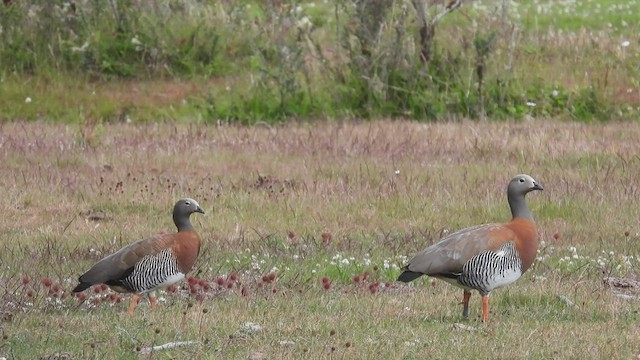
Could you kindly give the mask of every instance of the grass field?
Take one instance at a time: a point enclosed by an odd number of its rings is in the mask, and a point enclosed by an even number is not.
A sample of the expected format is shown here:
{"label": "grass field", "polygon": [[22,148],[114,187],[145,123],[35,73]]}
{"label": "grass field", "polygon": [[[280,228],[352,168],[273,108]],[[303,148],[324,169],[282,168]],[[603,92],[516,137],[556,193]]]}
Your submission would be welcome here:
{"label": "grass field", "polygon": [[[418,123],[381,121],[366,123],[330,123],[245,127],[158,124],[65,126],[39,123],[0,123],[0,267],[0,329],[0,356],[12,359],[47,358],[101,359],[105,358],[282,359],[315,358],[355,359],[494,358],[596,358],[630,359],[640,355],[639,289],[604,285],[603,277],[637,281],[640,267],[640,183],[640,123],[614,123],[598,125],[537,121],[518,123]],[[492,293],[490,323],[481,324],[479,295],[473,294],[469,319],[461,318],[461,290],[426,277],[408,286],[393,282],[407,257],[440,238],[444,233],[474,224],[509,220],[505,188],[512,175],[527,172],[546,187],[544,192],[530,194],[529,203],[538,224],[542,243],[536,264],[515,284]],[[126,316],[127,298],[93,287],[82,300],[69,295],[77,277],[96,260],[130,242],[161,231],[174,231],[169,212],[177,198],[195,197],[208,213],[192,219],[205,243],[190,282],[161,295],[161,303],[154,313],[144,300],[133,317]],[[148,347],[176,341],[194,341],[191,345],[147,353]],[[247,322],[261,325],[261,330],[247,329]]]}

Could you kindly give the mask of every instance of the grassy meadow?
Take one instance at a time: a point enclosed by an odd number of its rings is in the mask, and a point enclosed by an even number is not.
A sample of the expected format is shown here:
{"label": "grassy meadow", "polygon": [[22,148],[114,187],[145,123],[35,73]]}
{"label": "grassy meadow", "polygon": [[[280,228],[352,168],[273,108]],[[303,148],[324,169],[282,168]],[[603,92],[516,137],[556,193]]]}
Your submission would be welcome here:
{"label": "grassy meadow", "polygon": [[[520,358],[634,358],[640,354],[639,288],[619,286],[639,279],[640,259],[640,160],[639,123],[580,124],[534,120],[518,123],[418,123],[384,120],[373,122],[336,122],[245,127],[156,123],[143,125],[122,124],[64,125],[18,122],[0,124],[0,266],[0,356],[10,359],[94,359],[113,358],[274,359],[325,358],[329,359]],[[450,231],[475,224],[509,220],[505,189],[513,174],[529,173],[546,188],[527,197],[541,233],[538,261],[515,285],[492,292],[490,323],[482,324],[479,295],[472,296],[469,319],[461,318],[461,290],[425,277],[408,286],[393,282],[407,258]],[[79,275],[101,257],[152,233],[175,231],[169,214],[176,199],[189,196],[198,200],[208,214],[191,218],[205,243],[190,280],[161,294],[156,312],[143,300],[132,318],[125,314],[129,298],[95,286],[78,298],[69,293]],[[190,345],[150,352],[149,347],[180,341],[193,341]],[[603,282],[604,277],[617,279],[612,287]]]}

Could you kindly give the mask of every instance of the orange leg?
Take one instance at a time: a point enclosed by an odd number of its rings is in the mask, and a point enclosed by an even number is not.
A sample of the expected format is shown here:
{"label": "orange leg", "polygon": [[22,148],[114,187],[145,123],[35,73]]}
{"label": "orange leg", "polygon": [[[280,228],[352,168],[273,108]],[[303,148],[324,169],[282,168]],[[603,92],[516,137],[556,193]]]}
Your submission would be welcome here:
{"label": "orange leg", "polygon": [[149,299],[152,310],[155,310],[157,306],[157,299],[155,295],[153,295],[149,294]]}
{"label": "orange leg", "polygon": [[468,316],[469,301],[471,296],[471,292],[466,290],[464,290],[463,295],[463,299],[462,303],[463,305],[463,317],[467,318]]}
{"label": "orange leg", "polygon": [[135,308],[140,298],[140,295],[136,294],[134,294],[133,293],[128,311],[129,316],[130,315],[133,315]]}
{"label": "orange leg", "polygon": [[486,296],[482,296],[483,320],[483,322],[487,323],[489,319],[489,299],[488,295],[484,295]]}

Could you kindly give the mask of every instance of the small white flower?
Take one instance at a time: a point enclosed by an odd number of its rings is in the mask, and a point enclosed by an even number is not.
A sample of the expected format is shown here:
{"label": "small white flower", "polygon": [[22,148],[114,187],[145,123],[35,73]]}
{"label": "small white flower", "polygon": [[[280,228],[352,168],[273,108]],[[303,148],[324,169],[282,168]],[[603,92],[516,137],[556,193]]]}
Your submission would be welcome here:
{"label": "small white flower", "polygon": [[530,107],[535,107],[536,105],[536,103],[534,102],[528,101],[527,100],[526,105]]}
{"label": "small white flower", "polygon": [[302,30],[307,31],[313,26],[313,24],[310,19],[306,16],[305,16],[296,22],[297,27]]}
{"label": "small white flower", "polygon": [[399,175],[400,174],[400,170],[398,169],[396,169],[395,172],[396,175]]}
{"label": "small white flower", "polygon": [[553,97],[557,97],[559,95],[559,91],[555,89],[551,92],[551,94]]}
{"label": "small white flower", "polygon": [[343,259],[342,259],[341,263],[344,265],[349,265],[349,259],[345,259],[347,258]]}
{"label": "small white flower", "polygon": [[142,45],[142,42],[138,39],[137,35],[135,36],[131,39],[131,43],[135,45]]}
{"label": "small white flower", "polygon": [[630,41],[626,40],[622,42],[621,45],[623,47],[628,47],[630,45]]}
{"label": "small white flower", "polygon": [[25,100],[25,103],[28,104],[32,102],[32,99],[29,97],[28,96]]}

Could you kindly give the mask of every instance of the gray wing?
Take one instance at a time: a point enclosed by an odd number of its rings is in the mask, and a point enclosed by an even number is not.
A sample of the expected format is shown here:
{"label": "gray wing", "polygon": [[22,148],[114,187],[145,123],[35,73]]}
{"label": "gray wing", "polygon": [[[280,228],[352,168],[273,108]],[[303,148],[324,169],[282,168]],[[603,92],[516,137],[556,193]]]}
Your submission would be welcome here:
{"label": "gray wing", "polygon": [[104,283],[110,280],[117,280],[130,273],[133,267],[143,258],[148,255],[154,255],[171,245],[172,238],[172,234],[166,235],[156,235],[129,245],[110,255],[102,259],[92,266],[93,267],[79,277],[79,282],[89,284],[97,284]]}
{"label": "gray wing", "polygon": [[464,264],[473,257],[485,251],[498,249],[503,244],[516,238],[514,232],[500,224],[487,224],[463,229],[444,238],[439,242],[428,247],[413,257],[409,262],[405,269],[413,272],[431,275],[455,273],[460,273],[463,269]]}

